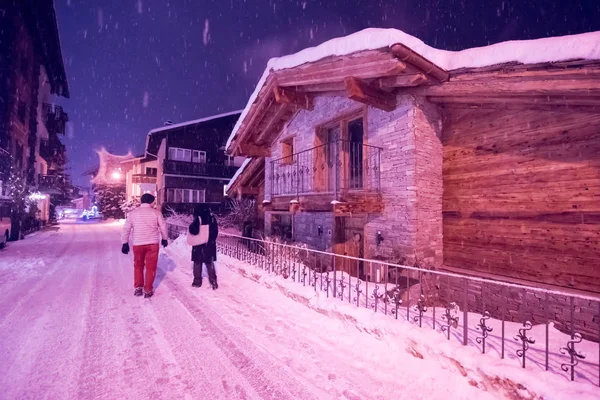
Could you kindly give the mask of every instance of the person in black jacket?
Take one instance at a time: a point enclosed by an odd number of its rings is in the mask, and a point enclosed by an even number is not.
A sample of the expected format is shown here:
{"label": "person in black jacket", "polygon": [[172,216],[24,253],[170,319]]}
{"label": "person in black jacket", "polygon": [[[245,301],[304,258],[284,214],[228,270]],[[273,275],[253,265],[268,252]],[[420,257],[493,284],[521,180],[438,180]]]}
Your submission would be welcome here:
{"label": "person in black jacket", "polygon": [[215,217],[210,213],[210,209],[205,204],[199,204],[194,211],[194,220],[189,227],[189,233],[193,235],[198,235],[200,231],[200,225],[209,225],[209,234],[208,243],[192,247],[192,260],[194,264],[193,269],[194,278],[192,286],[197,287],[202,287],[202,264],[206,265],[210,285],[215,291],[218,287],[217,278],[214,263],[217,259],[216,241],[218,234],[218,225]]}

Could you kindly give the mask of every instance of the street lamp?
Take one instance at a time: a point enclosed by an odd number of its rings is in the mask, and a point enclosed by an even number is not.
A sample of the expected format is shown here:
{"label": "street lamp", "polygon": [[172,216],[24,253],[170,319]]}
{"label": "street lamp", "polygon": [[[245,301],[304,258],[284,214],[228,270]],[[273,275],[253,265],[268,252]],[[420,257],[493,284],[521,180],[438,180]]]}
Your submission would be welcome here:
{"label": "street lamp", "polygon": [[120,180],[122,175],[120,171],[118,170],[114,170],[111,175],[112,179],[116,180]]}

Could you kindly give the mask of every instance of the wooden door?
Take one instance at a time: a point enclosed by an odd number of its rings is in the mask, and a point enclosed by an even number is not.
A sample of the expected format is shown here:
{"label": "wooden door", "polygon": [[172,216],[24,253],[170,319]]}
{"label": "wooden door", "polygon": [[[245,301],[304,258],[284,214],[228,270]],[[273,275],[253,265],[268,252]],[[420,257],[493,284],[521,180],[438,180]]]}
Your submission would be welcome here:
{"label": "wooden door", "polygon": [[[356,229],[345,229],[345,254],[350,257],[359,258],[363,258],[364,254],[364,241],[363,232]],[[360,277],[364,276],[363,265],[362,261],[346,258],[344,268],[345,272],[349,273],[352,277]]]}

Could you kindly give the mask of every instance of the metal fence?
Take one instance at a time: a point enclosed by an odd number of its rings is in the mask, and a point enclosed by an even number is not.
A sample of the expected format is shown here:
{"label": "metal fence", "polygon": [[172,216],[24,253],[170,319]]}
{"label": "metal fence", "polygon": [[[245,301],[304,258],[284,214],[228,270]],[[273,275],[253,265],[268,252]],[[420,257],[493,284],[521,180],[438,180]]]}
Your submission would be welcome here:
{"label": "metal fence", "polygon": [[[405,319],[422,327],[439,331],[448,340],[459,340],[463,345],[476,347],[483,353],[492,353],[503,359],[512,359],[524,368],[539,368],[565,375],[568,379],[588,382],[600,386],[600,298],[592,297],[445,272],[339,255],[271,241],[265,241],[220,233],[217,245],[220,253],[326,294],[330,297],[398,319]],[[555,325],[560,332],[551,327]]]}

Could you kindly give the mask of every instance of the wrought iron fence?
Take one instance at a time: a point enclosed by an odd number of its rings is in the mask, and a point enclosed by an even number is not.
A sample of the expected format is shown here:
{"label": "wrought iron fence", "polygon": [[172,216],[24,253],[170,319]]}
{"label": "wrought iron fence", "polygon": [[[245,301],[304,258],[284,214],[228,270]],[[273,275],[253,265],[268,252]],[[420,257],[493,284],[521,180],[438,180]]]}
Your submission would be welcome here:
{"label": "wrought iron fence", "polygon": [[364,191],[380,191],[380,158],[381,148],[360,143],[338,140],[284,157],[271,161],[271,168],[272,196],[296,195],[311,193],[338,193],[349,190]]}
{"label": "wrought iron fence", "polygon": [[436,330],[448,340],[454,339],[466,346],[473,346],[483,353],[513,360],[524,368],[536,367],[565,375],[570,380],[586,381],[600,386],[600,299],[594,296],[587,296],[446,272],[388,263],[381,261],[357,258],[223,233],[219,237],[217,245],[220,253],[326,294],[330,297],[398,319],[404,319],[421,327]]}

